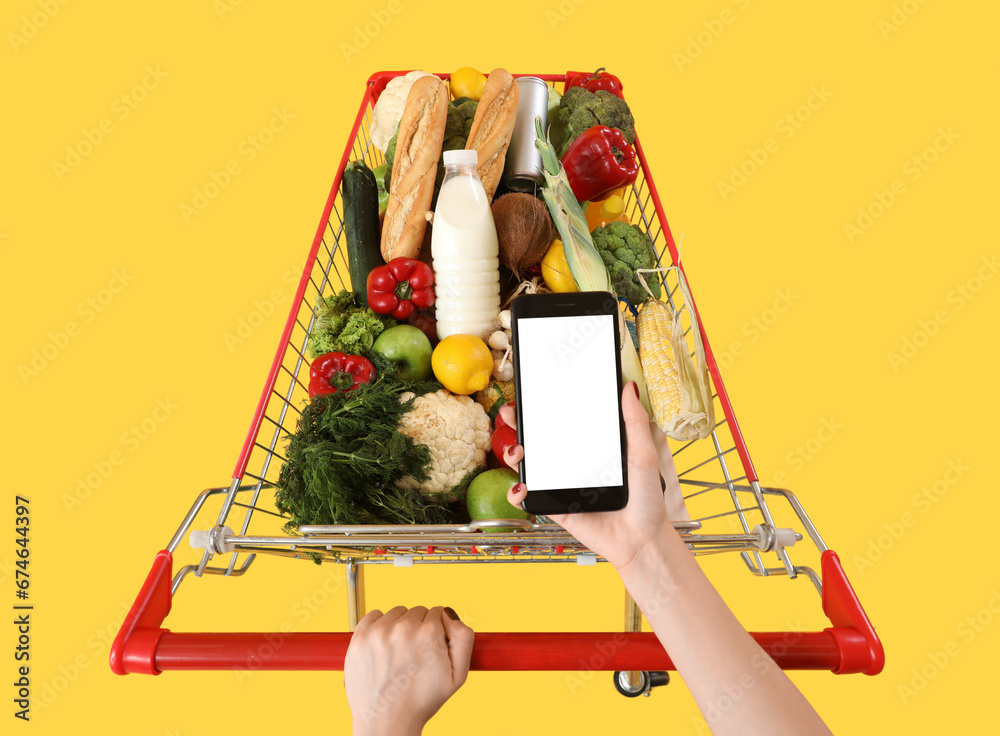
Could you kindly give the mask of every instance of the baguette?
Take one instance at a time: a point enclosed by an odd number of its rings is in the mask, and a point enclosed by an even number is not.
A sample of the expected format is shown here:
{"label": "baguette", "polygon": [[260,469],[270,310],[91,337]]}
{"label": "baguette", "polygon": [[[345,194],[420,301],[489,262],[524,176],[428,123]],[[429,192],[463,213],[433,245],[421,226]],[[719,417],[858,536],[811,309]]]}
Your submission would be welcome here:
{"label": "baguette", "polygon": [[445,84],[439,77],[427,76],[416,80],[410,89],[400,122],[388,200],[381,235],[381,253],[386,262],[398,257],[417,257],[421,249],[433,195],[434,185],[442,149],[447,118],[448,92]]}
{"label": "baguette", "polygon": [[478,172],[489,201],[493,198],[503,172],[506,154],[511,138],[516,119],[519,95],[518,86],[510,73],[501,67],[490,72],[470,130],[466,148],[478,151]]}

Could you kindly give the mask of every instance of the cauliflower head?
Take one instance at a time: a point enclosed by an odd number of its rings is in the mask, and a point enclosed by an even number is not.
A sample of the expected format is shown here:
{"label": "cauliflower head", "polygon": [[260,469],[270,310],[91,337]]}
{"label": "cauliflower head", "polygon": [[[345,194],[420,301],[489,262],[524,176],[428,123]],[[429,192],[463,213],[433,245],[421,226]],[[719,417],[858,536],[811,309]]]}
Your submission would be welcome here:
{"label": "cauliflower head", "polygon": [[[638,226],[619,221],[605,226],[595,228],[592,234],[594,245],[608,270],[616,294],[634,305],[640,305],[648,296],[639,281],[636,269],[656,268],[656,259],[652,244],[647,234]],[[660,297],[660,283],[654,274],[645,274],[644,278],[655,299]]]}
{"label": "cauliflower head", "polygon": [[410,89],[415,81],[423,76],[434,76],[427,72],[417,70],[389,81],[374,106],[370,134],[371,141],[379,150],[384,152],[390,139],[395,133],[401,118]]}
{"label": "cauliflower head", "polygon": [[[490,421],[483,407],[468,396],[459,396],[443,389],[417,397],[410,410],[402,416],[398,429],[419,444],[424,444],[429,448],[431,459],[428,479],[422,482],[408,476],[399,480],[396,485],[406,490],[415,489],[424,495],[445,501],[457,500],[454,491],[467,474],[484,465],[490,445]],[[414,398],[413,392],[403,392],[399,399],[404,402]]]}

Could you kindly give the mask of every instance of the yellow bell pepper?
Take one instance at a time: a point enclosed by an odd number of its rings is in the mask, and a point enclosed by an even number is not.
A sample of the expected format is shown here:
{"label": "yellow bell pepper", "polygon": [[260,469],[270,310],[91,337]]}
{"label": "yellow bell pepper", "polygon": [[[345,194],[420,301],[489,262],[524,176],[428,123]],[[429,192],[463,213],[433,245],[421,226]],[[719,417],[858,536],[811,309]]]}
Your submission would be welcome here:
{"label": "yellow bell pepper", "polygon": [[567,263],[561,239],[555,239],[543,258],[541,262],[542,277],[546,285],[552,292],[563,293],[580,291]]}

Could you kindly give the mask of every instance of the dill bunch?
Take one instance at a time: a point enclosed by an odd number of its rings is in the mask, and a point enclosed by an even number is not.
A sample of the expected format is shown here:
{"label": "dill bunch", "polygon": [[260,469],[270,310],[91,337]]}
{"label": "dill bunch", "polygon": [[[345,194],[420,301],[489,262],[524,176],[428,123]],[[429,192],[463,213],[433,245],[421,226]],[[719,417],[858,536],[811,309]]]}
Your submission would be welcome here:
{"label": "dill bunch", "polygon": [[418,444],[397,429],[400,417],[412,408],[413,399],[401,403],[398,396],[405,391],[413,391],[418,396],[441,388],[436,382],[407,383],[395,380],[391,367],[376,362],[378,379],[353,390],[316,397],[305,406],[294,434],[287,436],[286,461],[279,473],[275,502],[278,510],[290,517],[285,529],[291,532],[300,525],[425,524],[447,523],[454,520],[454,511],[425,500],[417,490],[404,490],[396,487],[395,482],[407,475],[425,481],[431,460],[427,445]]}

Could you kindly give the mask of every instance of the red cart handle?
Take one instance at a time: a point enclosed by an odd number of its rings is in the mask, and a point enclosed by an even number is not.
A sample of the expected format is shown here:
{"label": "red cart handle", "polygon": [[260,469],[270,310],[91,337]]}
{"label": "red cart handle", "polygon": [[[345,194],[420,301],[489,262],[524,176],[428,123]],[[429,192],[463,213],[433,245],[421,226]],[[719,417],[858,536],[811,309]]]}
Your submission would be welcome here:
{"label": "red cart handle", "polygon": [[[470,668],[474,670],[501,671],[565,671],[580,670],[603,671],[674,670],[674,666],[654,634],[644,633],[476,633]],[[352,633],[200,633],[175,634],[168,631],[158,637],[155,649],[155,674],[167,670],[343,670],[345,656]],[[783,669],[836,670],[843,664],[836,639],[827,632],[778,632],[751,634]],[[149,647],[144,640],[139,646]]]}
{"label": "red cart handle", "polygon": [[[158,552],[151,570],[111,648],[110,665],[115,673],[159,674],[165,670],[342,670],[351,633],[174,633],[160,626],[170,610],[172,557],[168,551]],[[674,670],[674,665],[653,633],[476,633],[471,665],[472,670],[542,671],[601,670],[611,671]],[[827,550],[822,559],[824,609],[834,626],[819,632],[770,632],[750,634],[782,669],[829,670],[839,674],[855,673],[878,674],[884,665],[883,648],[850,585],[836,554]]]}

